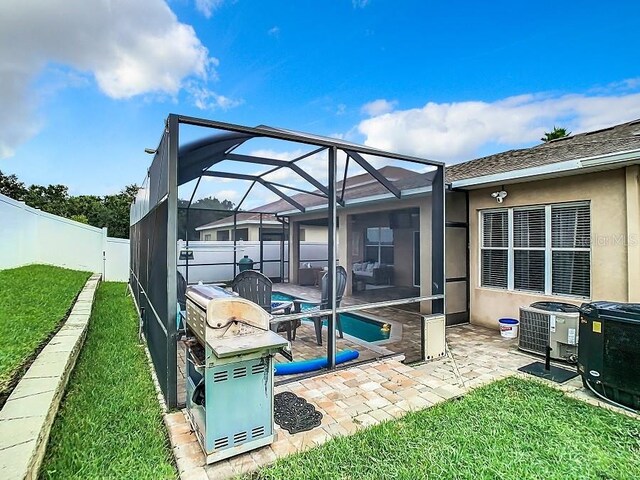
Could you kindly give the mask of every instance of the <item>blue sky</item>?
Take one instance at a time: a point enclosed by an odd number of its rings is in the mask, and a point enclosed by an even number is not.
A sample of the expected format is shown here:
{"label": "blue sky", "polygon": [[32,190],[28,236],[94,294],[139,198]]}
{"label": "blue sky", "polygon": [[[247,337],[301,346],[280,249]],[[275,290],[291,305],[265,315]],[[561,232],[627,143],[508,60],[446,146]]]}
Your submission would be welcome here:
{"label": "blue sky", "polygon": [[[163,0],[110,1],[52,0],[38,7],[16,0],[4,0],[0,6],[0,118],[0,171],[17,174],[25,183],[65,183],[73,194],[105,194],[142,181],[150,160],[143,148],[156,146],[167,114],[172,112],[249,125],[265,124],[327,135],[449,162],[463,161],[494,152],[536,144],[542,133],[557,124],[578,132],[640,118],[640,40],[637,34],[640,2],[531,2],[389,1],[377,0],[287,1]],[[201,193],[214,193],[213,184]],[[285,158],[289,152],[274,152]]]}

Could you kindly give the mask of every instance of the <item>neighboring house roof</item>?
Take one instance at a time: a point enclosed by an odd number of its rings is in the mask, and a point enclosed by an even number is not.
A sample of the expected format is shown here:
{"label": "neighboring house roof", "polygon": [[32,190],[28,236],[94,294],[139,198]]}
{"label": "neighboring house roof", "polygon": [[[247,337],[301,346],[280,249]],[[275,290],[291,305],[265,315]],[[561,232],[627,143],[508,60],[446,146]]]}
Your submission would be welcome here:
{"label": "neighboring house roof", "polygon": [[[632,160],[636,162],[640,157],[640,118],[629,122],[598,130],[565,137],[525,149],[512,150],[445,167],[445,181],[455,187],[487,184],[499,177],[506,179],[520,177],[527,178],[550,173],[542,171],[544,167],[557,165],[557,171],[574,171],[578,166],[584,167],[588,159],[595,157],[605,157],[601,164],[614,164],[613,155],[632,152]],[[403,191],[430,186],[435,172],[420,173],[394,166],[386,166],[377,170],[398,188]],[[385,187],[366,173],[347,178],[344,196],[344,200],[365,199],[389,193]],[[273,213],[290,212],[294,209],[286,200],[280,200],[255,208],[255,212]],[[300,193],[290,197],[305,207],[312,207],[326,204],[326,199],[310,194]],[[238,212],[237,223],[248,223],[259,220],[259,213],[248,213]],[[215,226],[232,225],[227,218],[195,229],[201,230]],[[342,181],[338,181],[337,186],[338,196],[342,190]],[[269,219],[275,221],[275,215],[268,215]],[[264,214],[263,221],[268,217]]]}
{"label": "neighboring house roof", "polygon": [[558,139],[529,148],[507,151],[458,164],[446,167],[446,182],[450,183],[471,178],[491,175],[557,163],[569,160],[580,159],[614,153],[640,149],[640,118],[626,123],[594,131],[574,135]]}

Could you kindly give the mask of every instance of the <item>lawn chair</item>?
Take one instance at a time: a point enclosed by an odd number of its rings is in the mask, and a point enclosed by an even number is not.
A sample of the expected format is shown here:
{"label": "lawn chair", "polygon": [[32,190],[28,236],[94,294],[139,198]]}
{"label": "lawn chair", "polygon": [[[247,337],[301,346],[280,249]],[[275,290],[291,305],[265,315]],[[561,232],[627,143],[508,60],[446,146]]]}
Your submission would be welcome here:
{"label": "lawn chair", "polygon": [[[327,316],[312,316],[314,311],[324,310],[331,308],[330,294],[328,286],[328,272],[323,275],[321,282],[322,295],[320,303],[315,303],[310,308],[306,307],[303,309],[302,304],[307,305],[314,302],[310,302],[303,300],[294,300],[294,312],[298,313],[302,312],[310,314],[309,318],[314,322],[317,342],[318,345],[322,346],[322,331],[323,321]],[[347,272],[342,266],[338,266],[336,270],[336,307],[339,307],[344,294],[347,281]],[[336,317],[336,324],[340,338],[343,338],[343,332],[339,313]]]}
{"label": "lawn chair", "polygon": [[232,289],[241,297],[256,303],[266,311],[275,315],[271,321],[271,329],[277,333],[287,331],[287,339],[290,341],[295,338],[295,330],[301,324],[301,320],[286,321],[278,322],[277,313],[289,313],[289,311],[276,311],[272,312],[272,281],[262,273],[252,270],[246,270],[237,274],[232,283]]}

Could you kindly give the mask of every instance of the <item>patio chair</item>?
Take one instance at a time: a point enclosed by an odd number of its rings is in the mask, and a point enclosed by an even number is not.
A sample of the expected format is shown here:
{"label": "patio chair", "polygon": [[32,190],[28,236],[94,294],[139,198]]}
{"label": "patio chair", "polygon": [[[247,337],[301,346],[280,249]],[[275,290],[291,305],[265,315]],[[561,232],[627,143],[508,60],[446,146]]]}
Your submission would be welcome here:
{"label": "patio chair", "polygon": [[177,302],[178,306],[177,319],[177,330],[180,331],[184,329],[183,321],[186,315],[186,295],[187,283],[183,275],[178,271],[176,272],[177,286]]}
{"label": "patio chair", "polygon": [[[327,316],[319,316],[313,317],[313,311],[317,311],[331,308],[330,294],[328,286],[328,272],[323,275],[321,283],[322,294],[320,303],[315,303],[302,300],[294,300],[294,310],[296,313],[303,312],[310,314],[309,318],[314,322],[317,344],[322,346],[322,331],[323,321]],[[342,266],[338,266],[336,270],[336,306],[339,307],[344,294],[347,280],[347,272]],[[336,324],[340,338],[343,338],[343,332],[339,313],[336,317]],[[313,307],[302,310],[302,304],[308,305],[312,303]]]}
{"label": "patio chair", "polygon": [[[232,283],[232,289],[241,297],[251,301],[257,304],[269,313],[274,313],[272,310],[272,282],[268,277],[261,273],[253,270],[246,270],[237,274]],[[301,320],[285,321],[279,322],[276,314],[271,321],[271,330],[278,332],[287,332],[287,339],[290,341],[295,340],[295,330],[301,324]],[[281,313],[290,313],[286,311]]]}

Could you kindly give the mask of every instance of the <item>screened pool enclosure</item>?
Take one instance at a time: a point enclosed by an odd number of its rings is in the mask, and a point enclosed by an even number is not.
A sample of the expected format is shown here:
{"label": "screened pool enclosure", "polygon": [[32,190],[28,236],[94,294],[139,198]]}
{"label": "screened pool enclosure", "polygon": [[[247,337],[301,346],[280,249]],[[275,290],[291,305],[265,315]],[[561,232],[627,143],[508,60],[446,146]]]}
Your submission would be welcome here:
{"label": "screened pool enclosure", "polygon": [[[359,351],[359,362],[403,352],[411,362],[423,358],[424,315],[444,314],[445,296],[444,214],[445,192],[443,163],[385,151],[337,139],[264,126],[250,127],[172,114],[168,118],[144,183],[131,207],[131,261],[130,284],[141,317],[142,327],[165,400],[170,409],[180,404],[179,332],[177,325],[177,275],[182,275],[190,285],[199,282],[227,286],[239,271],[239,261],[247,257],[254,267],[273,281],[274,298],[320,299],[323,284],[327,290],[329,302],[313,314],[325,317],[319,334],[307,320],[308,313],[287,313],[278,317],[278,322],[300,320],[299,335],[292,342],[294,358],[326,357],[328,369],[334,369],[342,347]],[[346,288],[338,285],[338,275],[347,275]],[[344,288],[343,301],[338,303],[339,289]],[[225,204],[209,201],[214,196]]]}

